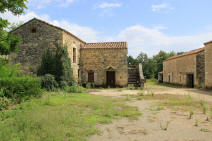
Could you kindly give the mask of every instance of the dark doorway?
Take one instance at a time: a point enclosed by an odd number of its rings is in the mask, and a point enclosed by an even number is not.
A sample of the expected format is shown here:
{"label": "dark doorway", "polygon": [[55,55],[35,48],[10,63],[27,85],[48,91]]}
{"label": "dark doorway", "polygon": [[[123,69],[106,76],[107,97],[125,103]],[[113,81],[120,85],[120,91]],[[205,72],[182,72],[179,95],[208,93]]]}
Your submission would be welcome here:
{"label": "dark doorway", "polygon": [[168,81],[170,84],[171,81],[170,74],[168,77]]}
{"label": "dark doorway", "polygon": [[194,88],[194,75],[192,74],[187,74],[187,87],[192,88]]}
{"label": "dark doorway", "polygon": [[88,82],[93,83],[94,83],[94,72],[93,71],[89,71],[88,74]]}
{"label": "dark doorway", "polygon": [[107,77],[107,86],[114,87],[115,87],[115,71],[107,71],[106,76],[107,74],[106,79]]}

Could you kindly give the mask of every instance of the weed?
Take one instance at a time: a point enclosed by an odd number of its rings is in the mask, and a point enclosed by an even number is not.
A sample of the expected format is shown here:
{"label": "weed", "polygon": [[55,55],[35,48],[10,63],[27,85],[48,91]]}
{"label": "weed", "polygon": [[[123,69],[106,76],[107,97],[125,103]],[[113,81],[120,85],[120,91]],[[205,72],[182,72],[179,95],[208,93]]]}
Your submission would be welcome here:
{"label": "weed", "polygon": [[129,94],[127,94],[126,97],[126,101],[130,101],[131,100]]}
{"label": "weed", "polygon": [[192,117],[194,114],[195,113],[191,110],[189,114],[189,119],[192,119]]}
{"label": "weed", "polygon": [[210,108],[210,114],[212,120],[212,105]]}
{"label": "weed", "polygon": [[167,120],[166,125],[164,128],[160,122],[160,128],[165,131],[169,130],[168,129],[168,128],[170,121],[168,121]]}
{"label": "weed", "polygon": [[199,120],[195,120],[195,126],[198,127],[199,125]]}
{"label": "weed", "polygon": [[210,130],[205,128],[201,128],[200,131],[205,132],[210,132]]}
{"label": "weed", "polygon": [[137,97],[137,100],[142,100],[142,97]]}
{"label": "weed", "polygon": [[208,107],[205,103],[202,107],[203,110],[203,114],[206,114],[208,109]]}
{"label": "weed", "polygon": [[151,96],[154,97],[155,93],[154,95],[154,92],[151,92]]}

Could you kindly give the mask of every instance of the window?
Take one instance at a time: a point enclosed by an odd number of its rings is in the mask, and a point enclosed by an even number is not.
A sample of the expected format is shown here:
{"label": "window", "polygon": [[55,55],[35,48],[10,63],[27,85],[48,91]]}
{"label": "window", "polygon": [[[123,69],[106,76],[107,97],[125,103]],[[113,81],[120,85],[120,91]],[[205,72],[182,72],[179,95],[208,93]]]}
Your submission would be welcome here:
{"label": "window", "polygon": [[31,33],[36,33],[37,31],[37,29],[36,28],[32,28],[31,31]]}
{"label": "window", "polygon": [[73,48],[73,63],[76,63],[76,48]]}

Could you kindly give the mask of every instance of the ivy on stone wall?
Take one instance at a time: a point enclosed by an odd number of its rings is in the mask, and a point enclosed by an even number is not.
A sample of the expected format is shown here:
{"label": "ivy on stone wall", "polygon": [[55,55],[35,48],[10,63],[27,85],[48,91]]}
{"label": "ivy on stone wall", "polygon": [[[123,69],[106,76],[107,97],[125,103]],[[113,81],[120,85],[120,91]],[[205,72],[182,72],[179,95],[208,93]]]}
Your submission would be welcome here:
{"label": "ivy on stone wall", "polygon": [[60,84],[63,85],[65,81],[65,83],[69,84],[71,83],[73,79],[72,75],[72,71],[70,61],[71,61],[68,55],[68,51],[66,46],[62,47],[56,47],[56,52],[53,51],[49,48],[46,50],[42,57],[41,65],[39,67],[37,73],[38,76],[42,76],[46,74],[50,74],[54,76],[56,81]]}

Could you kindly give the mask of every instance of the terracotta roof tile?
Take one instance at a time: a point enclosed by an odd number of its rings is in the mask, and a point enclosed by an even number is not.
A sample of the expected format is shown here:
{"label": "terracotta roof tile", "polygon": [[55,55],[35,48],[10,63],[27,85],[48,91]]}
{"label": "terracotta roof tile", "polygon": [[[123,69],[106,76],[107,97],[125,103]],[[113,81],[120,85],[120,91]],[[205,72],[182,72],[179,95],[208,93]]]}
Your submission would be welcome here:
{"label": "terracotta roof tile", "polygon": [[127,49],[127,42],[100,42],[98,43],[86,43],[85,46],[82,47],[82,49],[89,49],[104,48],[104,49],[111,48],[116,48],[123,49]]}
{"label": "terracotta roof tile", "polygon": [[212,43],[212,41],[211,41],[204,43],[204,45],[206,45]]}
{"label": "terracotta roof tile", "polygon": [[199,52],[204,51],[204,48],[201,48],[197,49],[187,52],[183,54],[174,56],[167,59],[165,61],[173,60],[174,59],[186,56],[199,53]]}

